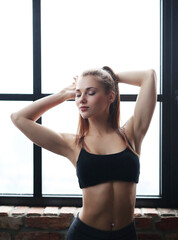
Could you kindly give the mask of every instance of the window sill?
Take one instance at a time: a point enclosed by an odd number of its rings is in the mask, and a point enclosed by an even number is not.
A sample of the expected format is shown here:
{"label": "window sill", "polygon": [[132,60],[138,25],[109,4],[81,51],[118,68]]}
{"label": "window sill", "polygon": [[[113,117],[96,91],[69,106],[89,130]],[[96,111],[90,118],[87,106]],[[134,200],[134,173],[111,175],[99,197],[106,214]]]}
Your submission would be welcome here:
{"label": "window sill", "polygon": [[[0,206],[0,239],[7,240],[15,239],[16,240],[27,239],[25,240],[37,239],[41,239],[48,240],[52,239],[59,240],[66,239],[67,231],[80,209],[75,207],[44,207],[22,207],[4,206]],[[135,218],[136,228],[139,240],[178,240],[178,209],[156,208],[135,208]]]}

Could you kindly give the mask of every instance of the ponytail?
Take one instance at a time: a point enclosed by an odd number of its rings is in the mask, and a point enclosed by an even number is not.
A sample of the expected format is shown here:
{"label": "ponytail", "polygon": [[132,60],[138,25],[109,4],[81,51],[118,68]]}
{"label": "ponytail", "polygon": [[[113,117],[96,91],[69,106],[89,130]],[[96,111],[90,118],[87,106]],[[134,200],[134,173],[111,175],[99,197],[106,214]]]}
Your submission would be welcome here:
{"label": "ponytail", "polygon": [[113,103],[111,103],[110,108],[110,119],[112,123],[113,128],[119,129],[117,128],[120,127],[120,97],[118,84],[119,82],[119,78],[110,67],[106,66],[105,65],[102,69],[108,72],[114,81],[115,89],[114,88],[115,95],[115,99]]}

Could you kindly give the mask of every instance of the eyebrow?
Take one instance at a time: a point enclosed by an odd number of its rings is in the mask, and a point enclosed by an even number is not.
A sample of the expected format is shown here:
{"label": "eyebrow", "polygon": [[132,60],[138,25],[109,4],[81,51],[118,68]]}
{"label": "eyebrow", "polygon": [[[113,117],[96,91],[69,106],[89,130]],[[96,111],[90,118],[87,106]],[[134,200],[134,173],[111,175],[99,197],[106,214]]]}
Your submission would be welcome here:
{"label": "eyebrow", "polygon": [[[98,89],[94,87],[89,87],[85,89],[87,90],[86,91],[90,90],[91,89]],[[76,89],[76,92],[79,92],[80,90],[81,89]]]}

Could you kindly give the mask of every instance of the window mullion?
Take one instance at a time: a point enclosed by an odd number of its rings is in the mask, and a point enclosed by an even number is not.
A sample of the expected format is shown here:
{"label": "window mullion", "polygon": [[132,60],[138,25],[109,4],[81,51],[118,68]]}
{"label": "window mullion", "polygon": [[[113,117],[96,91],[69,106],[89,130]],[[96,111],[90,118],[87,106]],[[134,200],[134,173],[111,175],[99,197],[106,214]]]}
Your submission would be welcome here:
{"label": "window mullion", "polygon": [[171,193],[172,197],[171,200],[171,204],[174,208],[178,206],[178,193],[177,189],[178,181],[178,176],[177,172],[178,166],[178,117],[178,83],[177,79],[178,75],[177,63],[178,53],[178,49],[177,45],[178,39],[178,24],[177,26],[178,18],[178,1],[175,0],[171,1],[171,26],[172,24],[171,31],[171,71],[171,123],[171,148],[170,150],[172,154],[171,175]]}
{"label": "window mullion", "polygon": [[162,136],[162,153],[163,157],[162,166],[162,174],[163,178],[162,181],[163,197],[164,201],[168,207],[177,207],[178,195],[177,189],[178,179],[177,168],[178,170],[177,153],[177,138],[178,132],[177,123],[178,115],[176,107],[175,94],[176,89],[178,89],[177,82],[177,63],[178,51],[177,44],[178,38],[177,31],[177,24],[178,16],[177,18],[178,5],[177,1],[163,0],[163,59],[162,63],[163,81],[163,92],[164,96],[163,109],[162,127],[163,131]]}
{"label": "window mullion", "polygon": [[[34,95],[33,100],[40,98],[41,94],[41,8],[41,4],[40,0],[33,0],[33,97]],[[34,149],[33,147],[34,155],[34,197],[38,198],[43,196],[42,195],[42,153],[41,148],[37,146],[34,143]],[[41,119],[39,119],[37,123],[41,123]]]}

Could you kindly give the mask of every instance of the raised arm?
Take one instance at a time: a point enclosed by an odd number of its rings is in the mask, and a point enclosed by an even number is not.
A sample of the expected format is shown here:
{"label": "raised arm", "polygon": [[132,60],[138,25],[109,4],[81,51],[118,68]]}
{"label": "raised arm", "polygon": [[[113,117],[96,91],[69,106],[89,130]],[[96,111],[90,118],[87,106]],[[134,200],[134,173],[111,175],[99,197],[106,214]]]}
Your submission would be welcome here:
{"label": "raised arm", "polygon": [[120,73],[118,74],[119,78],[119,82],[133,85],[141,87],[140,88],[140,89],[137,99],[133,115],[128,121],[126,124],[126,126],[129,130],[134,139],[135,146],[139,153],[140,149],[141,143],[148,129],[153,113],[155,108],[157,95],[156,94],[156,74],[154,70],[148,70],[146,71],[140,71],[130,72]]}
{"label": "raised arm", "polygon": [[11,114],[11,118],[16,127],[21,131],[32,141],[36,144],[57,154],[63,155],[73,161],[73,152],[74,134],[67,134],[57,133],[37,123],[36,124],[36,120],[40,118],[43,113],[57,105],[69,99],[73,99],[75,95],[75,84],[72,85],[53,95],[48,96],[40,99],[34,102],[26,107],[22,109],[17,112]]}

